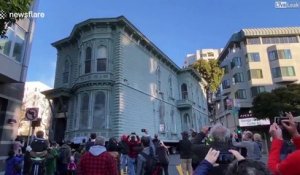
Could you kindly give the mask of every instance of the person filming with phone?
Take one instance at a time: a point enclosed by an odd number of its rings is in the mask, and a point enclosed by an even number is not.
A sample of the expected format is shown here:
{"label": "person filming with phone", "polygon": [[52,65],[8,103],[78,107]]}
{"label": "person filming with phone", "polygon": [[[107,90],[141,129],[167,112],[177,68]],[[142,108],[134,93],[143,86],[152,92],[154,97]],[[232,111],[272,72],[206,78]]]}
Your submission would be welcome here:
{"label": "person filming with phone", "polygon": [[[290,113],[286,113],[286,119],[282,120],[277,124],[275,121],[270,127],[270,131],[269,129],[270,134],[272,137],[272,141],[271,148],[268,161],[268,167],[274,175],[299,175],[300,173],[300,168],[299,164],[300,160],[300,137],[295,120],[292,114],[289,112]],[[282,129],[287,130],[288,132],[291,136],[294,144],[297,150],[292,153],[289,154],[284,160],[280,161],[280,151],[283,145],[283,142]]]}

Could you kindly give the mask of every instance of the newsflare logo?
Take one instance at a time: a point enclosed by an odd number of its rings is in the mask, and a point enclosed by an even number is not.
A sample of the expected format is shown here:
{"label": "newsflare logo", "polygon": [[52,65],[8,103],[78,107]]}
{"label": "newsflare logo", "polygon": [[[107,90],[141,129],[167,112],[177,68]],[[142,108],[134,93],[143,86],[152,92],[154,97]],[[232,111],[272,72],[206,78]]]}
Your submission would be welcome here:
{"label": "newsflare logo", "polygon": [[5,19],[6,17],[6,13],[2,10],[0,10],[0,19]]}
{"label": "newsflare logo", "polygon": [[289,9],[296,8],[300,8],[300,3],[298,2],[289,2],[281,0],[276,0],[275,3],[275,8],[280,9]]}

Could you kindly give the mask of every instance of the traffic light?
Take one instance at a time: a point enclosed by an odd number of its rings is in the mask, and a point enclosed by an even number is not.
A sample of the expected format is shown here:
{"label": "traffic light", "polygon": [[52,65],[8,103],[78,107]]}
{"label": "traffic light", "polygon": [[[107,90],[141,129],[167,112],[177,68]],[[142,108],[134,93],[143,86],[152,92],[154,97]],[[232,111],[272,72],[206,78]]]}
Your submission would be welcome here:
{"label": "traffic light", "polygon": [[242,129],[239,127],[238,126],[236,130],[237,134],[242,134]]}

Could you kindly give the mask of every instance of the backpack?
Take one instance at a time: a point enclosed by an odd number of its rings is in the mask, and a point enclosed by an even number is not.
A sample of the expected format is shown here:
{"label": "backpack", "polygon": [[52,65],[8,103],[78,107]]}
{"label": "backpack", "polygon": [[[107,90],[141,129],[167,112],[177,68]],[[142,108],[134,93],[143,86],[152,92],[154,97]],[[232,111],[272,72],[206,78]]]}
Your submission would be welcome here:
{"label": "backpack", "polygon": [[150,153],[148,156],[146,153],[142,152],[139,154],[144,157],[146,161],[145,160],[143,168],[144,170],[144,175],[160,175],[161,173],[161,167],[159,166],[157,158],[153,155],[154,154],[150,152]]}

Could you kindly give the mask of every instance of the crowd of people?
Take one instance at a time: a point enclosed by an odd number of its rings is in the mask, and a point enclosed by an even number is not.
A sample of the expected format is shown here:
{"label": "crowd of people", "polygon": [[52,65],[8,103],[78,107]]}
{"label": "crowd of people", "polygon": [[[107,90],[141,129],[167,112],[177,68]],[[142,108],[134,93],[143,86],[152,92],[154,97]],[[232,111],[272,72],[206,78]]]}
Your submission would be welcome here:
{"label": "crowd of people", "polygon": [[[110,138],[107,142],[104,137],[91,133],[88,141],[78,145],[73,144],[68,141],[59,144],[45,140],[43,131],[38,131],[35,138],[26,146],[21,140],[16,139],[7,157],[5,175],[44,175],[76,175],[120,175],[126,173],[129,175],[169,175],[168,169],[169,165],[169,154],[168,147],[156,135],[152,138],[146,129],[142,129],[144,135],[140,137],[134,132],[128,135],[123,135],[119,138]],[[261,136],[257,133],[253,133],[249,131],[243,132],[241,137],[235,133],[231,133],[229,129],[220,124],[216,124],[210,127],[203,127],[199,133],[195,132],[194,130],[182,132],[182,138],[178,144],[178,150],[180,155],[182,171],[183,175],[272,175],[300,175],[300,167],[297,165],[300,160],[300,140],[300,136],[297,129],[297,126],[291,113],[287,113],[288,119],[282,121],[278,124],[275,123],[270,126],[270,133],[272,141],[267,165],[261,161],[261,154],[263,147]],[[288,155],[282,156],[282,152],[285,152],[282,130],[287,131],[291,136],[295,150],[289,152]]]}

